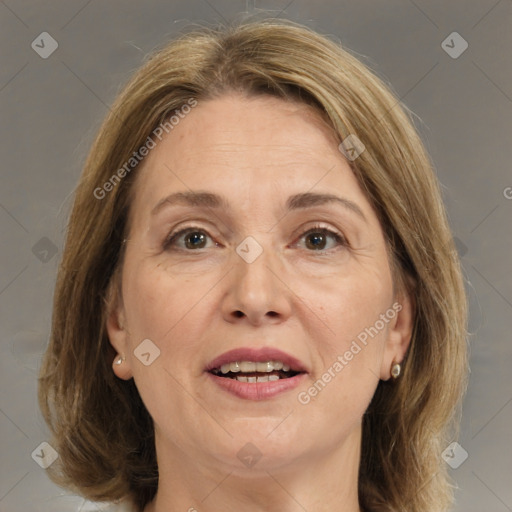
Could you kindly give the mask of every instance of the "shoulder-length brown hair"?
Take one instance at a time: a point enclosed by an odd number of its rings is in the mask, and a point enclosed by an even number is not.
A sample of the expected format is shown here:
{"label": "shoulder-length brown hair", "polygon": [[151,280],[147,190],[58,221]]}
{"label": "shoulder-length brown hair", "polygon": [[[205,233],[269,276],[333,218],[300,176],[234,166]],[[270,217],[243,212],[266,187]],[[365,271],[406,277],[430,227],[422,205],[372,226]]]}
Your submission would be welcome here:
{"label": "shoulder-length brown hair", "polygon": [[[393,385],[382,380],[363,419],[362,452],[359,475],[359,500],[366,511],[444,512],[452,501],[452,489],[441,453],[457,433],[461,399],[466,388],[467,360],[466,333],[466,301],[461,271],[432,166],[411,120],[397,98],[380,79],[341,46],[297,23],[268,20],[215,29],[202,29],[181,36],[153,55],[125,86],[105,120],[90,151],[77,188],[55,292],[51,338],[41,369],[39,391],[40,407],[54,437],[52,442],[61,457],[49,469],[53,480],[93,500],[116,500],[128,496],[140,510],[155,496],[158,480],[152,421],[133,383],[115,378],[111,366],[115,354],[105,331],[108,298],[122,264],[124,239],[137,165],[126,167],[126,163],[146,142],[155,129],[193,98],[197,103],[234,90],[250,95],[265,94],[309,103],[328,121],[340,140],[355,133],[367,149],[350,166],[380,219],[398,284],[407,286],[416,304],[413,335],[400,379]],[[119,180],[111,178],[124,166],[125,171]]]}

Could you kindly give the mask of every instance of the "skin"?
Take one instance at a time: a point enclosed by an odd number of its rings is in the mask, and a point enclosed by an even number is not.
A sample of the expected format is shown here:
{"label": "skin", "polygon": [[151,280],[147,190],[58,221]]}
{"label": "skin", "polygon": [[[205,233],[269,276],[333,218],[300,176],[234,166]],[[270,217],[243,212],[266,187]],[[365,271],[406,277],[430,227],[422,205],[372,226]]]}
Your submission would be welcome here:
{"label": "skin", "polygon": [[[360,455],[361,421],[380,379],[388,381],[393,360],[402,361],[410,342],[413,316],[411,302],[405,294],[395,293],[383,233],[377,218],[335,140],[316,112],[304,105],[269,97],[246,98],[235,93],[200,103],[148,154],[138,177],[130,215],[130,228],[122,274],[122,295],[113,301],[107,323],[110,342],[127,359],[112,369],[120,379],[133,379],[154,422],[160,482],[156,498],[144,512],[233,510],[294,512],[304,510],[358,512],[357,477]],[[203,369],[211,360],[230,349],[246,347],[276,347],[298,358],[309,371],[299,387],[266,400],[247,400],[231,395],[213,383]],[[359,333],[371,326],[398,301],[402,308],[306,405],[299,402],[297,394],[308,390],[349,348]],[[169,204],[152,217],[151,210],[170,193],[194,190],[207,191],[226,196],[231,210]],[[305,192],[332,193],[356,203],[366,219],[341,204],[330,203],[286,213],[284,204],[290,195]],[[252,236],[264,251],[253,263],[247,263],[235,250],[247,236]],[[161,353],[148,367],[133,354],[143,339],[150,339]],[[318,225],[343,235],[348,245],[341,244],[329,234],[320,240],[321,251],[305,233]],[[205,236],[204,243],[186,234],[164,249],[167,236],[191,225],[201,229]],[[247,468],[236,455],[248,443],[252,443],[262,455],[256,464]]]}

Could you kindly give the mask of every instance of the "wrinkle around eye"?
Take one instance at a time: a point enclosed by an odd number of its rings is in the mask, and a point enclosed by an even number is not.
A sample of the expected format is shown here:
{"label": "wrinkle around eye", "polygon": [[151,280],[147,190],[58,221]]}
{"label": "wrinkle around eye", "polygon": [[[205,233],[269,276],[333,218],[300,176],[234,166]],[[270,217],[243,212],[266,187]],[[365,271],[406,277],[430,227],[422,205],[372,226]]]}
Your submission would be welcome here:
{"label": "wrinkle around eye", "polygon": [[[236,220],[226,217],[220,225],[208,215],[198,214],[197,210],[181,213],[182,208],[177,208],[160,213],[149,228],[150,245],[160,252],[165,251],[164,245],[168,244],[170,238],[179,234],[187,235],[186,231],[202,231],[207,239],[207,247],[186,248],[183,244],[175,249],[189,253],[209,250],[219,247],[233,245],[237,239],[241,240],[250,234],[248,230],[243,230]],[[372,241],[370,230],[355,219],[349,214],[345,214],[322,207],[309,210],[293,212],[285,216],[276,219],[265,233],[275,232],[280,229],[283,234],[283,243],[290,244],[296,243],[303,247],[304,243],[299,240],[313,227],[321,231],[325,229],[340,234],[349,249],[366,246]],[[225,217],[224,212],[219,212],[221,217]],[[322,223],[322,226],[312,226],[316,224]],[[286,241],[286,235],[291,239]],[[311,249],[307,252],[317,252]]]}
{"label": "wrinkle around eye", "polygon": [[[173,245],[175,241],[181,239],[185,239],[188,235],[200,233],[204,235],[208,238],[213,241],[213,239],[206,230],[198,227],[190,226],[176,231],[171,233],[170,235],[166,237],[163,244],[163,249],[168,250]],[[208,247],[198,247],[191,249],[184,247],[177,246],[178,248],[177,250],[188,252],[194,252],[197,250],[208,249]],[[218,247],[220,245],[218,242],[214,242],[214,247]]]}

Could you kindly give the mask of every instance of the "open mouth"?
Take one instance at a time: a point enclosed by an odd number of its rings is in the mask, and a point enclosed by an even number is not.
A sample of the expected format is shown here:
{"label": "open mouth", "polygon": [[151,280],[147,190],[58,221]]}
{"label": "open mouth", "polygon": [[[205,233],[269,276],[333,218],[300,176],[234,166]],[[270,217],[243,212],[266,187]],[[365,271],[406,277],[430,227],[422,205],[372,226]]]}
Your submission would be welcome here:
{"label": "open mouth", "polygon": [[221,377],[236,380],[240,382],[255,383],[277,381],[283,379],[287,379],[304,372],[292,369],[290,366],[280,361],[267,361],[263,362],[243,361],[235,361],[210,370],[211,374]]}

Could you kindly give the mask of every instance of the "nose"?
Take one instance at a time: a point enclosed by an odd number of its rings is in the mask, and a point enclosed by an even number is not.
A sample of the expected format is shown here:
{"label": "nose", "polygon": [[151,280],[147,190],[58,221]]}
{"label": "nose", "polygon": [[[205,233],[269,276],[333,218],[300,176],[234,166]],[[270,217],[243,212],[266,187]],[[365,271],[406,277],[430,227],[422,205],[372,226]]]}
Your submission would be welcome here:
{"label": "nose", "polygon": [[222,305],[222,313],[225,320],[231,323],[244,322],[257,326],[266,323],[280,323],[286,321],[291,314],[293,293],[285,281],[283,268],[277,255],[267,248],[260,254],[256,260],[249,263],[236,253],[233,254],[234,264],[233,271],[229,273],[228,290]]}

